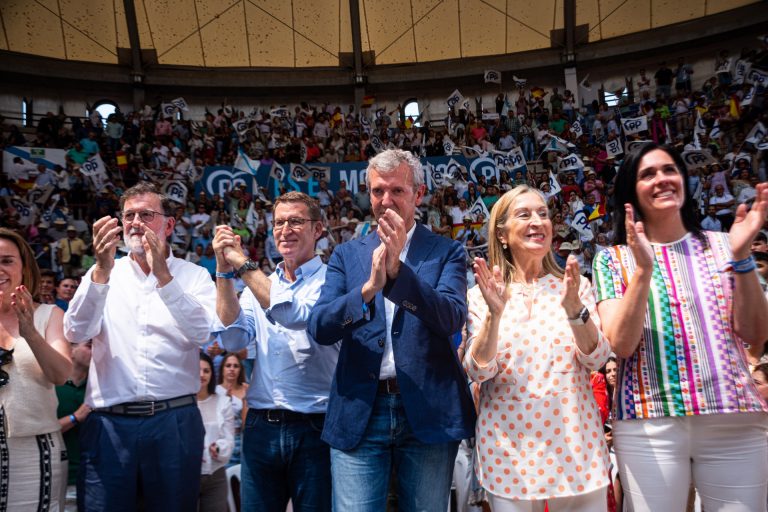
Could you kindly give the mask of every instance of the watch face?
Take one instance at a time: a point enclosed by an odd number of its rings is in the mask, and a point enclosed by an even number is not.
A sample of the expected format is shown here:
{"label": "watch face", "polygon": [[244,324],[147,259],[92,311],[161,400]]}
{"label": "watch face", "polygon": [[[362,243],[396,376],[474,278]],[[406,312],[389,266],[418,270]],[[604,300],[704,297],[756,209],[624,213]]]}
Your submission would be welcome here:
{"label": "watch face", "polygon": [[585,307],[584,307],[581,312],[580,317],[583,322],[585,322],[589,319],[590,315],[589,310]]}

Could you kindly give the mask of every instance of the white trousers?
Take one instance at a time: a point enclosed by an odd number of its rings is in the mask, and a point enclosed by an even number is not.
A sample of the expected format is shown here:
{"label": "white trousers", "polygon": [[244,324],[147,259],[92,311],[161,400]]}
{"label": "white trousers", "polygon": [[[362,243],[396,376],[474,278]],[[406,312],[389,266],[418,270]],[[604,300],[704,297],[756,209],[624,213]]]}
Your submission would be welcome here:
{"label": "white trousers", "polygon": [[495,495],[489,492],[487,495],[493,512],[543,512],[547,503],[549,512],[586,512],[605,511],[607,507],[607,486],[589,493],[569,497],[565,497],[546,500],[533,501],[529,500],[513,500]]}
{"label": "white trousers", "polygon": [[765,512],[768,493],[768,439],[766,435],[768,415],[761,413],[744,413],[618,421],[613,422],[614,443],[624,494],[625,512],[685,511],[689,487],[692,479],[702,501],[702,509],[708,512]]}

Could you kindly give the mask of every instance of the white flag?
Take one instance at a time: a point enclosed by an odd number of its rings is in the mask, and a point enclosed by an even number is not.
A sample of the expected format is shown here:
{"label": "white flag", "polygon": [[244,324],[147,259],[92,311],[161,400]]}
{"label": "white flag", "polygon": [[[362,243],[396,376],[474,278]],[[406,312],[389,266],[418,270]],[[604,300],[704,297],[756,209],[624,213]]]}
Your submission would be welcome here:
{"label": "white flag", "polygon": [[561,191],[561,187],[556,177],[551,170],[549,173],[549,181],[550,191],[546,195],[547,199],[548,199],[560,193]]}
{"label": "white flag", "polygon": [[311,171],[307,166],[300,164],[290,164],[290,175],[293,180],[299,182],[307,182],[311,176]]}
{"label": "white flag", "polygon": [[376,152],[377,153],[381,153],[385,149],[383,144],[378,135],[373,135],[370,139],[370,144]]}
{"label": "white flag", "polygon": [[168,181],[163,185],[162,190],[165,195],[170,199],[180,204],[186,205],[188,191],[186,186],[182,182],[178,181]]}
{"label": "white flag", "polygon": [[566,154],[570,152],[570,147],[576,147],[565,140],[551,134],[548,134],[549,139],[545,143],[543,151],[554,151]]}
{"label": "white flag", "polygon": [[248,130],[251,120],[250,116],[239,120],[238,120],[233,123],[233,127],[238,134],[242,138]]}
{"label": "white flag", "polygon": [[274,161],[273,161],[272,165],[270,169],[270,173],[269,176],[278,182],[282,182],[285,177],[285,171],[281,165]]}
{"label": "white flag", "polygon": [[307,155],[308,151],[305,143],[303,140],[300,144],[300,159],[301,163],[306,163],[307,159]]}
{"label": "white flag", "polygon": [[571,126],[570,131],[578,138],[582,136],[583,134],[583,128],[581,124],[580,120],[575,120]]}
{"label": "white flag", "polygon": [[686,165],[689,170],[709,165],[719,163],[711,154],[708,150],[689,150],[681,153],[681,156]]}
{"label": "white flag", "polygon": [[639,147],[654,141],[650,140],[627,140],[625,144],[625,154],[627,154]]}
{"label": "white flag", "polygon": [[716,119],[711,131],[709,135],[710,139],[715,139],[719,138],[722,134],[720,127],[719,119],[720,118]]}
{"label": "white flag", "polygon": [[445,176],[443,177],[449,179],[453,183],[462,181],[466,181],[463,175],[462,170],[466,171],[466,168],[453,158],[452,157],[446,165]]}
{"label": "white flag", "polygon": [[527,163],[524,154],[522,150],[518,145],[509,151],[507,155],[508,161],[508,165],[507,165],[510,170],[514,169],[525,168],[527,169]]}
{"label": "white flag", "polygon": [[578,232],[581,236],[583,240],[587,241],[591,240],[594,236],[592,231],[589,226],[589,221],[584,211],[582,210],[578,210],[573,217],[570,226]]}
{"label": "white flag", "polygon": [[444,155],[449,156],[453,154],[455,149],[455,145],[451,139],[449,138],[445,138],[443,142]]}
{"label": "white flag", "polygon": [[481,197],[478,197],[475,202],[470,209],[470,213],[474,220],[478,222],[486,223],[490,219],[490,214],[486,206]]}
{"label": "white flag", "polygon": [[495,83],[500,84],[502,83],[501,78],[501,72],[494,70],[485,70],[484,79],[485,83]]}
{"label": "white flag", "polygon": [[584,168],[584,164],[577,154],[570,154],[562,158],[558,158],[558,163],[557,168],[558,172],[562,172]]}
{"label": "white flag", "polygon": [[760,70],[755,69],[751,69],[747,75],[746,82],[756,85],[759,87],[764,87],[768,86],[768,72]]}
{"label": "white flag", "polygon": [[281,107],[273,109],[270,112],[270,116],[273,117],[283,118],[287,118],[289,113],[288,109],[284,106],[281,106]]}
{"label": "white flag", "polygon": [[189,111],[188,105],[183,97],[179,97],[171,101],[171,102],[174,106],[180,110]]}
{"label": "white flag", "polygon": [[311,166],[307,168],[309,168],[312,178],[317,182],[324,181],[329,182],[331,178],[331,170],[327,167]]}
{"label": "white flag", "polygon": [[629,118],[621,119],[621,124],[625,135],[629,135],[637,133],[648,130],[647,119],[646,115],[634,118]]}
{"label": "white flag", "polygon": [[615,158],[619,155],[623,154],[623,150],[620,139],[616,139],[610,140],[606,142],[606,151],[609,157],[613,157]]}
{"label": "white flag", "polygon": [[457,88],[447,99],[446,101],[449,110],[461,102],[463,98],[462,94],[461,94]]}
{"label": "white flag", "polygon": [[743,84],[747,77],[751,69],[752,64],[749,60],[745,59],[741,59],[736,62],[734,70],[732,82],[735,85],[739,85]]}
{"label": "white flag", "polygon": [[161,103],[161,110],[163,118],[171,117],[172,118],[175,114],[178,108],[172,103]]}
{"label": "white flag", "polygon": [[19,216],[19,224],[23,226],[28,226],[34,222],[35,214],[38,208],[15,196],[9,199],[9,202]]}
{"label": "white flag", "polygon": [[87,160],[81,165],[80,170],[85,176],[92,177],[98,175],[103,175],[105,178],[107,171],[105,165],[99,154],[98,153],[93,156]]}
{"label": "white flag", "polygon": [[733,59],[729,57],[728,59],[727,59],[722,63],[718,66],[715,72],[717,74],[726,73],[730,73],[733,62]]}
{"label": "white flag", "polygon": [[445,176],[437,167],[430,163],[427,163],[425,166],[429,176],[433,183],[435,187],[441,187],[445,185],[446,181]]}
{"label": "white flag", "polygon": [[765,138],[766,134],[766,127],[759,120],[751,130],[745,139],[746,142],[749,142],[755,145],[761,142]]}
{"label": "white flag", "polygon": [[519,78],[513,75],[513,81],[516,87],[520,88],[520,89],[524,88],[527,84],[527,79],[521,78]]}
{"label": "white flag", "polygon": [[740,106],[747,106],[751,105],[754,98],[756,89],[754,84],[744,96],[740,104]]}
{"label": "white flag", "polygon": [[701,115],[701,111],[697,110],[697,114],[694,129],[694,134],[698,135],[707,133],[707,127]]}

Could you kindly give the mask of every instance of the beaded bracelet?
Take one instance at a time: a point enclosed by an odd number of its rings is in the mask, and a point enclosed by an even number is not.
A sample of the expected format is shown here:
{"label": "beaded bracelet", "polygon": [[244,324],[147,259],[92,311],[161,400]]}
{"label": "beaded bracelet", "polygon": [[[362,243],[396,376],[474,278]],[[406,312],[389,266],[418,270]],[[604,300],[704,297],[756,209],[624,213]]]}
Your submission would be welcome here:
{"label": "beaded bracelet", "polygon": [[757,267],[754,259],[752,255],[744,259],[736,261],[731,261],[731,265],[734,272],[741,274],[748,273],[754,271]]}

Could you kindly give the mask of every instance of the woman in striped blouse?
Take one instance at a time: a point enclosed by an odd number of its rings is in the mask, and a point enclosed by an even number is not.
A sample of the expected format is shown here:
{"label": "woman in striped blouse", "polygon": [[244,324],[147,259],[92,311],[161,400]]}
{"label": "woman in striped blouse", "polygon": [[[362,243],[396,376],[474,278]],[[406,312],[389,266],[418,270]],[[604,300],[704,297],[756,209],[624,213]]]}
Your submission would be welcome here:
{"label": "woman in striped blouse", "polygon": [[605,334],[620,359],[613,423],[615,449],[629,511],[685,510],[688,487],[693,480],[706,510],[750,511],[765,510],[768,481],[767,407],[750,378],[745,350],[761,354],[768,335],[768,302],[761,292],[749,245],[765,220],[768,209],[768,184],[759,185],[756,199],[751,211],[740,205],[730,234],[700,230],[689,190],[685,164],[673,148],[650,143],[627,155],[616,181],[616,204],[625,206],[616,217],[616,245],[599,253],[593,262],[598,311]]}

